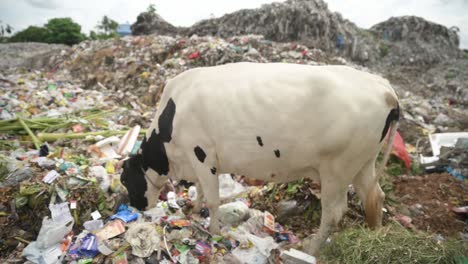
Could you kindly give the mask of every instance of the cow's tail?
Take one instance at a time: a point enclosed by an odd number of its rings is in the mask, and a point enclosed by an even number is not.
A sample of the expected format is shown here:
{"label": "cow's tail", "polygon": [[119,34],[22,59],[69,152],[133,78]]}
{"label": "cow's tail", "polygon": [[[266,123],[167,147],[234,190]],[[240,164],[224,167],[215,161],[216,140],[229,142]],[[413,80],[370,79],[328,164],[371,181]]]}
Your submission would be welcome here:
{"label": "cow's tail", "polygon": [[384,149],[383,159],[380,167],[379,170],[380,173],[378,173],[379,177],[383,172],[390,157],[390,155],[392,151],[393,146],[393,142],[395,137],[399,122],[397,121],[399,120],[396,120],[392,122],[390,132],[386,146],[385,151]]}
{"label": "cow's tail", "polygon": [[381,189],[379,183],[380,177],[384,174],[384,170],[390,156],[392,149],[394,140],[398,126],[399,114],[399,106],[389,114],[388,120],[390,127],[390,132],[385,150],[384,151],[384,156],[381,165],[376,172],[374,180],[374,184],[370,185],[374,187],[370,188],[365,201],[366,221],[370,228],[380,227],[382,222],[382,215],[383,201],[385,197],[384,193]]}

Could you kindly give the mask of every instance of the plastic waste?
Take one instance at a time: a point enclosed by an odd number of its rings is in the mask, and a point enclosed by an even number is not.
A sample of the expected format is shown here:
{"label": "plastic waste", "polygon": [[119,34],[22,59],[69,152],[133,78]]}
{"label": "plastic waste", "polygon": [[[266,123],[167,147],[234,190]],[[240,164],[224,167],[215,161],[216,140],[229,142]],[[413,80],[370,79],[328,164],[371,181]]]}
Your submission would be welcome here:
{"label": "plastic waste", "polygon": [[175,192],[171,192],[173,191],[167,193],[167,202],[170,208],[177,209],[181,208],[180,207],[177,203],[177,198]]}
{"label": "plastic waste", "polygon": [[48,184],[50,184],[56,180],[60,175],[56,170],[52,170],[50,171],[44,176],[43,181],[44,182]]}
{"label": "plastic waste", "polygon": [[127,223],[135,220],[138,219],[138,213],[134,213],[127,205],[123,204],[121,204],[118,209],[118,210],[117,214],[111,216],[110,218],[111,220],[118,219],[119,219]]}
{"label": "plastic waste", "polygon": [[96,232],[96,236],[101,240],[106,240],[112,238],[121,234],[125,232],[125,227],[123,221],[119,220],[113,220],[105,225],[103,228]]}
{"label": "plastic waste", "polygon": [[100,188],[105,192],[107,192],[110,186],[110,179],[106,169],[102,166],[93,166],[89,168],[89,175],[90,177],[94,177],[98,180]]}
{"label": "plastic waste", "polygon": [[44,144],[40,146],[39,155],[40,157],[44,157],[48,155],[49,155],[49,149],[47,145],[45,144]]}
{"label": "plastic waste", "polygon": [[9,173],[3,181],[0,186],[11,186],[16,185],[21,182],[28,179],[32,178],[34,175],[34,173],[31,168],[27,167],[23,168],[19,168]]}
{"label": "plastic waste", "polygon": [[97,247],[97,238],[94,234],[90,233],[89,233],[81,240],[81,244],[79,248],[79,254],[83,256],[89,258],[94,258],[98,253],[99,255],[99,251]]}
{"label": "plastic waste", "polygon": [[219,218],[222,223],[228,225],[236,226],[238,225],[249,218],[249,208],[244,202],[238,201],[230,203],[226,204],[225,204],[219,207]]}
{"label": "plastic waste", "polygon": [[46,264],[56,264],[60,263],[60,258],[62,255],[61,245],[59,244],[52,245],[51,247],[45,249],[38,247],[38,242],[30,242],[24,249],[21,255],[33,263]]}
{"label": "plastic waste", "polygon": [[120,141],[119,137],[113,136],[104,139],[91,146],[88,148],[88,152],[91,152],[93,156],[99,158],[99,159],[110,160],[120,158],[121,156],[117,154],[116,149],[117,151],[117,146]]}
{"label": "plastic waste", "polygon": [[[271,250],[275,249],[279,246],[274,241],[272,237],[261,238],[257,236],[247,233],[240,233],[236,235],[237,239],[243,241],[247,240],[255,246],[245,249],[238,247],[231,252],[237,258],[243,263],[263,264],[267,263],[268,258],[271,254]],[[229,234],[231,235],[234,233],[232,232]]]}
{"label": "plastic waste", "polygon": [[441,147],[445,146],[446,147],[454,147],[456,143],[459,138],[468,138],[468,132],[459,132],[455,133],[440,133],[430,134],[429,139],[433,155],[432,157],[425,157],[421,156],[420,160],[422,164],[430,163],[438,160],[439,158]]}
{"label": "plastic waste", "polygon": [[149,257],[155,250],[159,249],[160,238],[153,224],[149,223],[136,223],[131,225],[129,229],[125,234],[125,239],[132,247],[132,254],[136,256],[144,258],[145,257]]}
{"label": "plastic waste", "polygon": [[294,249],[290,249],[290,250],[282,252],[283,253],[279,256],[284,262],[284,264],[316,264],[316,259],[315,257],[298,250]]}
{"label": "plastic waste", "polygon": [[190,186],[188,190],[188,196],[189,200],[194,201],[196,201],[198,195],[197,190],[195,186]]}
{"label": "plastic waste", "polygon": [[131,153],[136,142],[141,128],[139,124],[131,129],[123,136],[118,145],[117,154],[120,155],[125,156]]}
{"label": "plastic waste", "polygon": [[107,243],[107,241],[103,241],[99,240],[98,243],[98,248],[99,252],[106,256],[107,256],[113,253],[114,252]]}
{"label": "plastic waste", "polygon": [[155,207],[147,211],[143,212],[143,215],[151,218],[151,222],[156,222],[160,220],[163,217],[167,215],[164,209],[160,207]]}
{"label": "plastic waste", "polygon": [[53,221],[57,223],[69,222],[73,221],[73,217],[71,215],[70,210],[68,205],[68,201],[63,203],[57,204],[49,204],[49,209],[51,212],[51,216]]}
{"label": "plastic waste", "polygon": [[72,230],[74,221],[57,222],[52,220],[47,217],[46,216],[43,220],[41,228],[37,237],[37,246],[42,249],[48,248],[55,244],[60,243],[65,236]]}
{"label": "plastic waste", "polygon": [[55,168],[55,161],[52,160],[45,157],[39,157],[37,160],[37,164],[42,168],[48,169],[52,169]]}
{"label": "plastic waste", "polygon": [[85,229],[91,232],[96,231],[100,229],[104,226],[103,221],[99,219],[100,220],[92,220],[84,222],[83,227],[84,225]]}
{"label": "plastic waste", "polygon": [[247,191],[247,188],[243,186],[238,182],[233,179],[230,174],[221,174],[217,177],[219,177],[219,186],[220,192],[219,190],[221,200],[226,200],[234,197],[242,193]]}

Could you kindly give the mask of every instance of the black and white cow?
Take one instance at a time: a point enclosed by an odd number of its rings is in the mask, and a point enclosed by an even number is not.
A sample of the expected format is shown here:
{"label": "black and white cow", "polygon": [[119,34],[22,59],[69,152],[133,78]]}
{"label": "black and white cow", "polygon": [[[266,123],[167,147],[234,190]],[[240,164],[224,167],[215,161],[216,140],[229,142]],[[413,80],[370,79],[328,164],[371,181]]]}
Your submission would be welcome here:
{"label": "black and white cow", "polygon": [[161,186],[170,178],[176,180],[184,179],[196,183],[201,199],[205,198],[211,217],[210,232],[219,233],[218,210],[219,203],[218,173],[235,173],[267,181],[288,182],[308,177],[321,182],[322,217],[318,234],[308,242],[308,252],[315,253],[329,234],[332,227],[338,223],[347,208],[347,186],[352,183],[365,207],[367,223],[373,227],[380,225],[384,195],[379,185],[375,170],[376,159],[389,129],[394,135],[399,115],[399,106],[397,97],[389,82],[378,76],[345,66],[313,66],[279,63],[235,63],[219,66],[191,69],[169,81],[162,96],[159,108],[141,146],[139,154],[125,161],[121,180],[128,190],[132,205],[140,209],[155,207]]}

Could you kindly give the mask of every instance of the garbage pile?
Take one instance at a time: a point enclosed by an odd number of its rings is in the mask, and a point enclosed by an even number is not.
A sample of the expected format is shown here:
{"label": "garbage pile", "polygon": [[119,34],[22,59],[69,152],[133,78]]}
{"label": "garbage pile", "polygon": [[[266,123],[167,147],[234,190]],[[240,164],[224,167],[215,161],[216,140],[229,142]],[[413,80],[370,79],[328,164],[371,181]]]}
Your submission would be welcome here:
{"label": "garbage pile", "polygon": [[81,89],[77,82],[65,81],[66,76],[59,72],[48,79],[43,71],[19,71],[4,77],[1,87],[0,152],[0,224],[0,258],[2,262],[23,263],[27,260],[34,263],[145,263],[229,263],[242,262],[265,263],[307,258],[307,263],[315,263],[315,258],[297,250],[285,250],[290,246],[299,244],[299,239],[293,232],[277,223],[271,213],[251,208],[250,191],[260,192],[260,186],[251,189],[235,180],[229,175],[220,175],[220,187],[225,203],[220,208],[220,220],[223,224],[222,235],[218,236],[208,233],[209,213],[205,207],[200,213],[193,211],[192,205],[197,197],[196,187],[169,182],[169,191],[163,194],[157,206],[147,211],[141,212],[129,206],[124,188],[120,181],[120,159],[138,150],[138,135],[145,132],[137,125],[130,129],[127,125],[132,118],[146,127],[153,113],[147,112],[147,107],[136,98],[123,98],[130,95],[103,88],[99,91]]}
{"label": "garbage pile", "polygon": [[447,172],[459,179],[463,180],[468,179],[468,132],[462,132],[458,133],[438,133],[430,135],[429,140],[433,156],[422,156],[420,157],[422,165],[427,172]]}
{"label": "garbage pile", "polygon": [[[24,60],[28,60],[30,58],[38,56],[47,56],[54,53],[69,48],[65,45],[59,44],[33,43],[2,43],[0,46],[0,56],[2,59],[0,62],[0,70],[8,69],[9,68],[18,66],[24,63]],[[28,63],[32,63],[29,60]]]}
{"label": "garbage pile", "polygon": [[143,97],[143,102],[150,106],[155,104],[167,80],[188,69],[197,67],[218,65],[233,62],[245,61],[256,62],[286,62],[315,65],[320,64],[342,64],[346,63],[345,59],[328,57],[321,50],[308,48],[302,45],[293,43],[277,43],[266,40],[261,36],[255,35],[240,36],[224,39],[213,37],[201,37],[193,36],[189,38],[180,37],[152,36],[127,37],[100,41],[86,41],[72,47],[64,56],[60,57],[56,71],[71,75],[74,79],[79,80],[83,83],[84,87],[97,90],[101,89],[98,83],[111,90],[125,92],[129,91],[133,94]]}
{"label": "garbage pile", "polygon": [[386,43],[381,45],[382,58],[388,63],[403,65],[407,64],[422,65],[429,65],[438,63],[453,58],[459,57],[461,53],[459,49],[459,42],[458,29],[454,27],[450,29],[442,25],[428,21],[423,18],[414,16],[404,16],[400,17],[392,17],[387,20],[372,26],[370,30],[374,32]]}
{"label": "garbage pile", "polygon": [[353,23],[343,18],[341,14],[329,10],[326,2],[322,0],[288,0],[288,1],[265,4],[255,9],[244,9],[230,13],[218,18],[204,19],[187,28],[176,28],[159,16],[146,12],[141,13],[132,27],[134,35],[164,34],[173,36],[177,34],[189,37],[194,35],[203,36],[215,36],[225,38],[238,35],[249,34],[263,35],[268,40],[280,42],[292,42],[296,41],[309,47],[318,48],[328,53],[340,55],[363,63],[379,59],[378,50],[374,40],[370,34],[359,28]]}

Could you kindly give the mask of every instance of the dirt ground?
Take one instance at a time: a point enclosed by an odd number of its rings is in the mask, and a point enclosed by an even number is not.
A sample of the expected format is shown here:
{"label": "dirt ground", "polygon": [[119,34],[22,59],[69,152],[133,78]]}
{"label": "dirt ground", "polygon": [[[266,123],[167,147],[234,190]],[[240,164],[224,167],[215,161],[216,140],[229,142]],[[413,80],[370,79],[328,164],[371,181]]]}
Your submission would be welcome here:
{"label": "dirt ground", "polygon": [[[383,224],[387,224],[389,220],[397,214],[403,214],[410,217],[415,228],[433,234],[440,234],[444,237],[451,237],[460,238],[459,233],[468,231],[468,218],[451,211],[453,207],[468,206],[468,184],[448,174],[429,174],[424,176],[407,176],[391,177],[393,185],[391,193],[386,189],[388,200],[385,207],[389,209],[389,213],[384,213]],[[320,205],[320,185],[305,179],[300,185],[299,183],[295,192],[289,184],[278,185],[274,188],[267,191],[261,195],[255,194],[251,196],[252,208],[269,211],[277,216],[276,220],[287,229],[293,231],[300,239],[317,231],[320,221],[321,210]],[[348,195],[348,210],[341,224],[342,228],[364,224],[364,212],[357,196],[351,190]],[[284,217],[278,217],[282,213],[279,204],[285,200],[296,200],[297,206]]]}
{"label": "dirt ground", "polygon": [[448,174],[430,174],[425,176],[405,177],[396,177],[394,181],[395,197],[400,203],[400,210],[408,210],[412,219],[412,223],[417,229],[450,237],[459,237],[459,233],[468,227],[468,220],[465,214],[465,219],[460,215],[452,211],[452,207],[468,206],[468,184]]}

